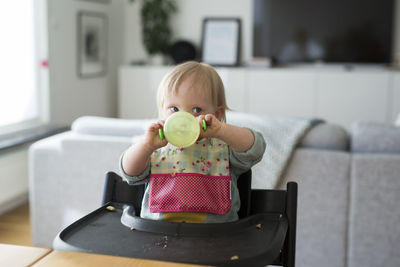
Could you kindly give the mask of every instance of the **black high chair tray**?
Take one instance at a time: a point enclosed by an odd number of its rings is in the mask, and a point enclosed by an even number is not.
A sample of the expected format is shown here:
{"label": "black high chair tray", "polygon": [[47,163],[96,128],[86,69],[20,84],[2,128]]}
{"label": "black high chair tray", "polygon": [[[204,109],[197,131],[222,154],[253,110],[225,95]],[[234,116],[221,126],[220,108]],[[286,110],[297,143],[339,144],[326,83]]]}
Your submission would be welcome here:
{"label": "black high chair tray", "polygon": [[157,260],[207,265],[224,266],[264,266],[273,263],[278,256],[283,245],[285,234],[288,228],[288,222],[286,214],[274,213],[258,213],[235,222],[206,224],[180,223],[147,220],[133,215],[133,207],[126,204],[110,202],[77,221],[62,231],[54,241],[53,248],[57,250],[64,250],[103,254]]}

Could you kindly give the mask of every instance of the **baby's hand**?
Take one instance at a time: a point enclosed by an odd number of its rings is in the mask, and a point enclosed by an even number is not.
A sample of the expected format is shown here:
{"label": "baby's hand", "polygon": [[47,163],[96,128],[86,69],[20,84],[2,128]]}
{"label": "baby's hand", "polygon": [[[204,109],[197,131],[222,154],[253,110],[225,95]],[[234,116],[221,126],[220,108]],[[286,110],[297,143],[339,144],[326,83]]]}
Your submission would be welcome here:
{"label": "baby's hand", "polygon": [[163,129],[164,125],[164,120],[160,120],[156,122],[151,124],[147,130],[145,134],[144,143],[148,146],[153,150],[166,146],[168,142],[165,138],[161,139],[159,135],[159,129]]}
{"label": "baby's hand", "polygon": [[[206,138],[218,138],[220,131],[223,126],[223,123],[219,120],[212,114],[209,114],[205,115],[201,115],[197,117],[198,120],[200,124],[201,129],[199,139]],[[206,131],[204,131],[202,121],[205,120],[206,122],[207,128],[206,126]]]}

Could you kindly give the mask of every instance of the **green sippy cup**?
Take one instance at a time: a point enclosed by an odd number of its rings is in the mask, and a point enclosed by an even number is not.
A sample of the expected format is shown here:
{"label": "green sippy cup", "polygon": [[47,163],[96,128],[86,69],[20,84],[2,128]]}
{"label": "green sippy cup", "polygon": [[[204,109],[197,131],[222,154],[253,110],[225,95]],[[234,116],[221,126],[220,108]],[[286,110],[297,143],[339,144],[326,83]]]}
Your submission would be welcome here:
{"label": "green sippy cup", "polygon": [[[200,134],[200,127],[198,122],[196,118],[191,114],[183,111],[179,111],[174,113],[166,120],[164,125],[164,129],[159,129],[159,134],[161,139],[167,138],[168,142],[177,147],[185,148],[190,146],[194,144],[197,140]],[[202,122],[203,126],[203,130],[206,131],[206,123],[204,119]]]}

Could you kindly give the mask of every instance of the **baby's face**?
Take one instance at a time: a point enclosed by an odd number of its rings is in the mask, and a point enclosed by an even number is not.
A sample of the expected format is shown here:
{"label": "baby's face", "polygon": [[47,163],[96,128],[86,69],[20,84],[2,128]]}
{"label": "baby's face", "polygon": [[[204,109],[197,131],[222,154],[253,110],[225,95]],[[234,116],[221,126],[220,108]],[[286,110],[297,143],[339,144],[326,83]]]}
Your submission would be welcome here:
{"label": "baby's face", "polygon": [[162,115],[162,119],[167,119],[172,113],[179,111],[185,111],[192,114],[196,117],[200,115],[210,114],[214,114],[217,118],[221,120],[222,116],[218,110],[218,108],[214,106],[211,94],[209,90],[205,90],[202,88],[196,88],[196,85],[192,83],[190,76],[188,79],[184,80],[181,84],[177,89],[177,93],[175,94],[170,93],[165,97],[161,115]]}

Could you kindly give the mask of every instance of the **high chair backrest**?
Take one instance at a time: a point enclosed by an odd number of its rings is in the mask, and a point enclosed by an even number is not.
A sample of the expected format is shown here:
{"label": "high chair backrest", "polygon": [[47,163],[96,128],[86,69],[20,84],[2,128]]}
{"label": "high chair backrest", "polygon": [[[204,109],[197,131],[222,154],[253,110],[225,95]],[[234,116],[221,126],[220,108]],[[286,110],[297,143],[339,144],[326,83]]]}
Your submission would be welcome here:
{"label": "high chair backrest", "polygon": [[273,213],[280,214],[287,217],[288,225],[288,229],[285,238],[284,245],[279,256],[276,260],[273,265],[289,267],[294,267],[295,263],[296,230],[297,224],[297,182],[289,182],[287,185],[287,190],[251,190],[251,202],[250,215],[261,213]]}
{"label": "high chair backrest", "polygon": [[133,206],[135,210],[135,215],[140,215],[141,205],[146,185],[145,183],[131,186],[125,181],[119,175],[114,172],[106,172],[106,178],[104,188],[102,201],[102,205],[103,205],[109,202],[113,202],[124,203],[129,204]]}
{"label": "high chair backrest", "polygon": [[237,185],[239,190],[239,194],[241,203],[240,209],[238,213],[239,219],[241,219],[249,216],[251,211],[251,181],[251,177],[252,173],[250,169],[248,171],[240,175]]}

